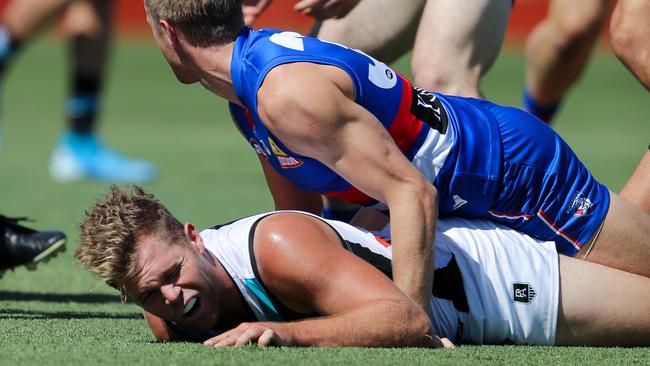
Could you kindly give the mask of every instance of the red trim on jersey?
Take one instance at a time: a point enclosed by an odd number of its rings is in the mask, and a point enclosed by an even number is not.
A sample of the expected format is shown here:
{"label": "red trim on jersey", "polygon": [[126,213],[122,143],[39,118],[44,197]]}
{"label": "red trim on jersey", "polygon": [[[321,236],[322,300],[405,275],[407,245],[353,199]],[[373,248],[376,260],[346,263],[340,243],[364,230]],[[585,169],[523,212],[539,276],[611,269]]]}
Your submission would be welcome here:
{"label": "red trim on jersey", "polygon": [[374,236],[378,243],[387,248],[391,247],[391,243],[387,242],[387,241],[380,237],[375,235],[376,236]]}
{"label": "red trim on jersey", "polygon": [[[413,95],[413,89],[409,80],[397,73],[402,82],[402,94],[399,109],[391,125],[387,130],[401,151],[406,154],[416,140],[420,131],[426,125],[411,113],[411,107]],[[329,192],[323,193],[326,197],[337,198],[352,203],[366,205],[374,201],[373,199],[354,187],[338,192]]]}
{"label": "red trim on jersey", "polygon": [[326,192],[322,194],[325,196],[331,198],[335,198],[343,200],[347,202],[352,203],[363,205],[369,204],[374,201],[372,198],[355,188],[356,187],[351,187],[345,190],[337,192]]}
{"label": "red trim on jersey", "polygon": [[553,222],[551,218],[550,218],[540,209],[537,214],[537,215],[541,220],[543,222],[548,226],[555,231],[555,233],[571,243],[578,251],[582,248],[583,244],[581,243],[571,235],[563,230]]}
{"label": "red trim on jersey", "polygon": [[388,130],[393,139],[402,152],[405,153],[409,150],[417,138],[424,125],[425,124],[411,113],[411,109],[413,94],[413,89],[409,80],[398,73],[397,75],[399,76],[402,82],[402,95],[398,112]]}
{"label": "red trim on jersey", "polygon": [[252,130],[255,131],[255,125],[252,117],[248,109],[246,108],[243,109],[244,113],[244,114],[249,125]]}

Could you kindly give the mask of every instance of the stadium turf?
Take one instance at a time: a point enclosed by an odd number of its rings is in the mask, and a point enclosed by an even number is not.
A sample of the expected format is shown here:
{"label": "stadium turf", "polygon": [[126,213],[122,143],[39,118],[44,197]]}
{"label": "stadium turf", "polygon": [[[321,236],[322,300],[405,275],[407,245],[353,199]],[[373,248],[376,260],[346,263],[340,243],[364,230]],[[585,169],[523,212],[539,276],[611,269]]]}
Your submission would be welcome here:
{"label": "stadium turf", "polygon": [[[36,43],[21,56],[3,86],[1,115],[5,146],[0,156],[0,213],[18,216],[27,215],[36,219],[35,227],[42,229],[63,229],[71,239],[67,251],[33,273],[21,268],[0,279],[0,365],[64,364],[147,365],[165,364],[274,365],[303,364],[307,365],[482,364],[543,364],[556,363],[601,365],[650,363],[650,348],[622,349],[524,347],[460,347],[454,351],[366,349],[211,349],[191,344],[155,344],[136,305],[122,305],[116,293],[81,270],[74,262],[72,256],[76,243],[76,226],[86,207],[106,190],[107,184],[85,182],[65,184],[54,183],[47,174],[48,159],[63,125],[62,115],[66,81],[65,53],[61,44],[50,39]],[[255,155],[230,124],[225,103],[196,86],[184,86],[177,83],[159,53],[149,41],[123,41],[116,44],[100,130],[105,142],[125,153],[155,161],[160,169],[160,180],[145,187],[159,196],[183,222],[191,220],[201,228],[272,208]],[[650,135],[648,94],[610,53],[601,52],[593,61],[585,76],[568,99],[555,126],[600,180],[615,190],[620,189],[647,147]],[[523,72],[523,58],[518,50],[506,50],[484,82],[485,94],[498,102],[518,105]],[[409,62],[405,58],[396,67],[404,71]]]}

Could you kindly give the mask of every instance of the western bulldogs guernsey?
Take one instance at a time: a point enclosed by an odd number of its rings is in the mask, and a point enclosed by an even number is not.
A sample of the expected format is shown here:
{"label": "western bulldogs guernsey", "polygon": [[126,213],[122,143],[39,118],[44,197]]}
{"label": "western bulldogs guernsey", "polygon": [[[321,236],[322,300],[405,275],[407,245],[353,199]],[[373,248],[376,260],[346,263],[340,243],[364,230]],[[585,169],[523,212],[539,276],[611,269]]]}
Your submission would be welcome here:
{"label": "western bulldogs guernsey", "polygon": [[605,187],[597,183],[564,142],[551,130],[532,116],[518,109],[498,106],[486,101],[441,95],[413,87],[408,80],[384,64],[361,52],[331,43],[289,32],[245,29],[238,36],[233,51],[231,74],[236,93],[245,108],[231,103],[231,113],[241,132],[258,154],[268,160],[275,170],[301,188],[362,205],[371,205],[377,203],[318,161],[291,151],[267,129],[257,112],[257,93],[268,72],[279,65],[296,62],[309,62],[339,67],[351,77],[355,91],[355,101],[373,114],[386,129],[402,152],[439,191],[439,216],[484,217],[507,225],[540,239],[556,241],[560,252],[573,256],[591,238],[603,221],[609,205],[609,194]]}
{"label": "western bulldogs guernsey", "polygon": [[[456,343],[489,344],[508,343],[554,345],[559,291],[558,255],[552,242],[540,242],[525,235],[484,220],[470,220],[452,218],[440,220],[436,241],[435,273],[431,304],[432,323],[440,336],[449,338]],[[319,314],[306,315],[293,312],[280,303],[268,289],[258,272],[255,253],[252,245],[257,223],[272,213],[266,213],[245,218],[230,224],[202,231],[201,236],[207,249],[218,259],[235,283],[247,305],[259,321],[288,321]],[[342,222],[318,218],[329,224],[338,234],[344,248],[373,265],[390,277],[392,250],[390,244],[369,232],[360,230]],[[177,332],[192,334],[191,330],[172,324]],[[200,340],[217,334],[208,334],[195,337]]]}

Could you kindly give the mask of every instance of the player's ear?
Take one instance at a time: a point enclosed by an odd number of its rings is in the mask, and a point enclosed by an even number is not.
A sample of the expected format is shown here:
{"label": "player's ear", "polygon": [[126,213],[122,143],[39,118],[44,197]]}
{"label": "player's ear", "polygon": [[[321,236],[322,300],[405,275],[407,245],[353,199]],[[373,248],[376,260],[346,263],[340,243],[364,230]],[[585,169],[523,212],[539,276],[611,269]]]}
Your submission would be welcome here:
{"label": "player's ear", "polygon": [[163,36],[167,38],[172,44],[177,44],[179,41],[177,30],[175,26],[171,23],[166,20],[162,19],[160,20],[159,21],[159,26],[162,32]]}
{"label": "player's ear", "polygon": [[201,255],[205,252],[205,247],[202,238],[194,225],[190,223],[184,223],[184,232],[186,237],[190,242],[192,246],[198,250]]}

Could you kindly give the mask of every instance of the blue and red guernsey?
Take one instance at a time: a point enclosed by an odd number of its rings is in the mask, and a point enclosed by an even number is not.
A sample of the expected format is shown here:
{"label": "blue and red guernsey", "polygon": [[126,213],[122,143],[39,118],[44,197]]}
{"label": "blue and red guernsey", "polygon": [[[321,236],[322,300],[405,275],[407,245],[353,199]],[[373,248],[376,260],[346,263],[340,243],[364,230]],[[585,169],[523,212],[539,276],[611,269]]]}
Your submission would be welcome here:
{"label": "blue and red guernsey", "polygon": [[[410,81],[386,65],[361,52],[336,44],[307,37],[291,32],[246,29],[239,36],[235,44],[232,61],[231,74],[236,93],[245,108],[231,103],[230,107],[233,118],[258,155],[263,156],[282,175],[303,189],[317,191],[327,196],[340,198],[348,202],[369,205],[377,202],[358,190],[332,170],[316,160],[293,152],[267,129],[257,112],[257,92],[269,71],[278,65],[297,62],[309,62],[339,67],[349,75],[355,87],[355,101],[373,114],[387,130],[404,155],[412,161],[426,142],[447,151],[441,155],[446,156],[451,149],[458,126],[455,113],[449,111],[450,98],[412,87]],[[473,176],[477,175],[476,166],[484,179],[496,180],[498,156],[496,150],[492,156],[487,155],[472,164]],[[438,188],[446,186],[440,179],[450,178],[454,169],[453,164],[448,164],[443,170],[444,157],[435,172],[426,175]],[[499,140],[496,127],[490,128],[481,126],[481,139],[493,140],[484,145],[492,146],[493,142]],[[481,116],[479,123],[484,123],[485,117]]]}
{"label": "blue and red guernsey", "polygon": [[265,158],[275,170],[301,188],[362,205],[373,205],[375,201],[355,188],[336,173],[318,161],[291,151],[267,129],[258,113],[257,92],[269,71],[282,64],[301,62],[314,63],[338,67],[348,74],[354,85],[355,102],[373,114],[386,129],[406,157],[438,189],[438,210],[440,216],[479,217],[502,223],[539,239],[555,241],[561,254],[575,255],[600,226],[609,208],[609,193],[606,187],[597,182],[562,139],[550,128],[533,116],[517,108],[501,106],[483,100],[442,95],[413,87],[409,81],[386,65],[359,51],[292,32],[244,29],[235,41],[231,67],[231,74],[235,91],[243,106],[230,105],[232,115],[242,133],[259,155]]}

